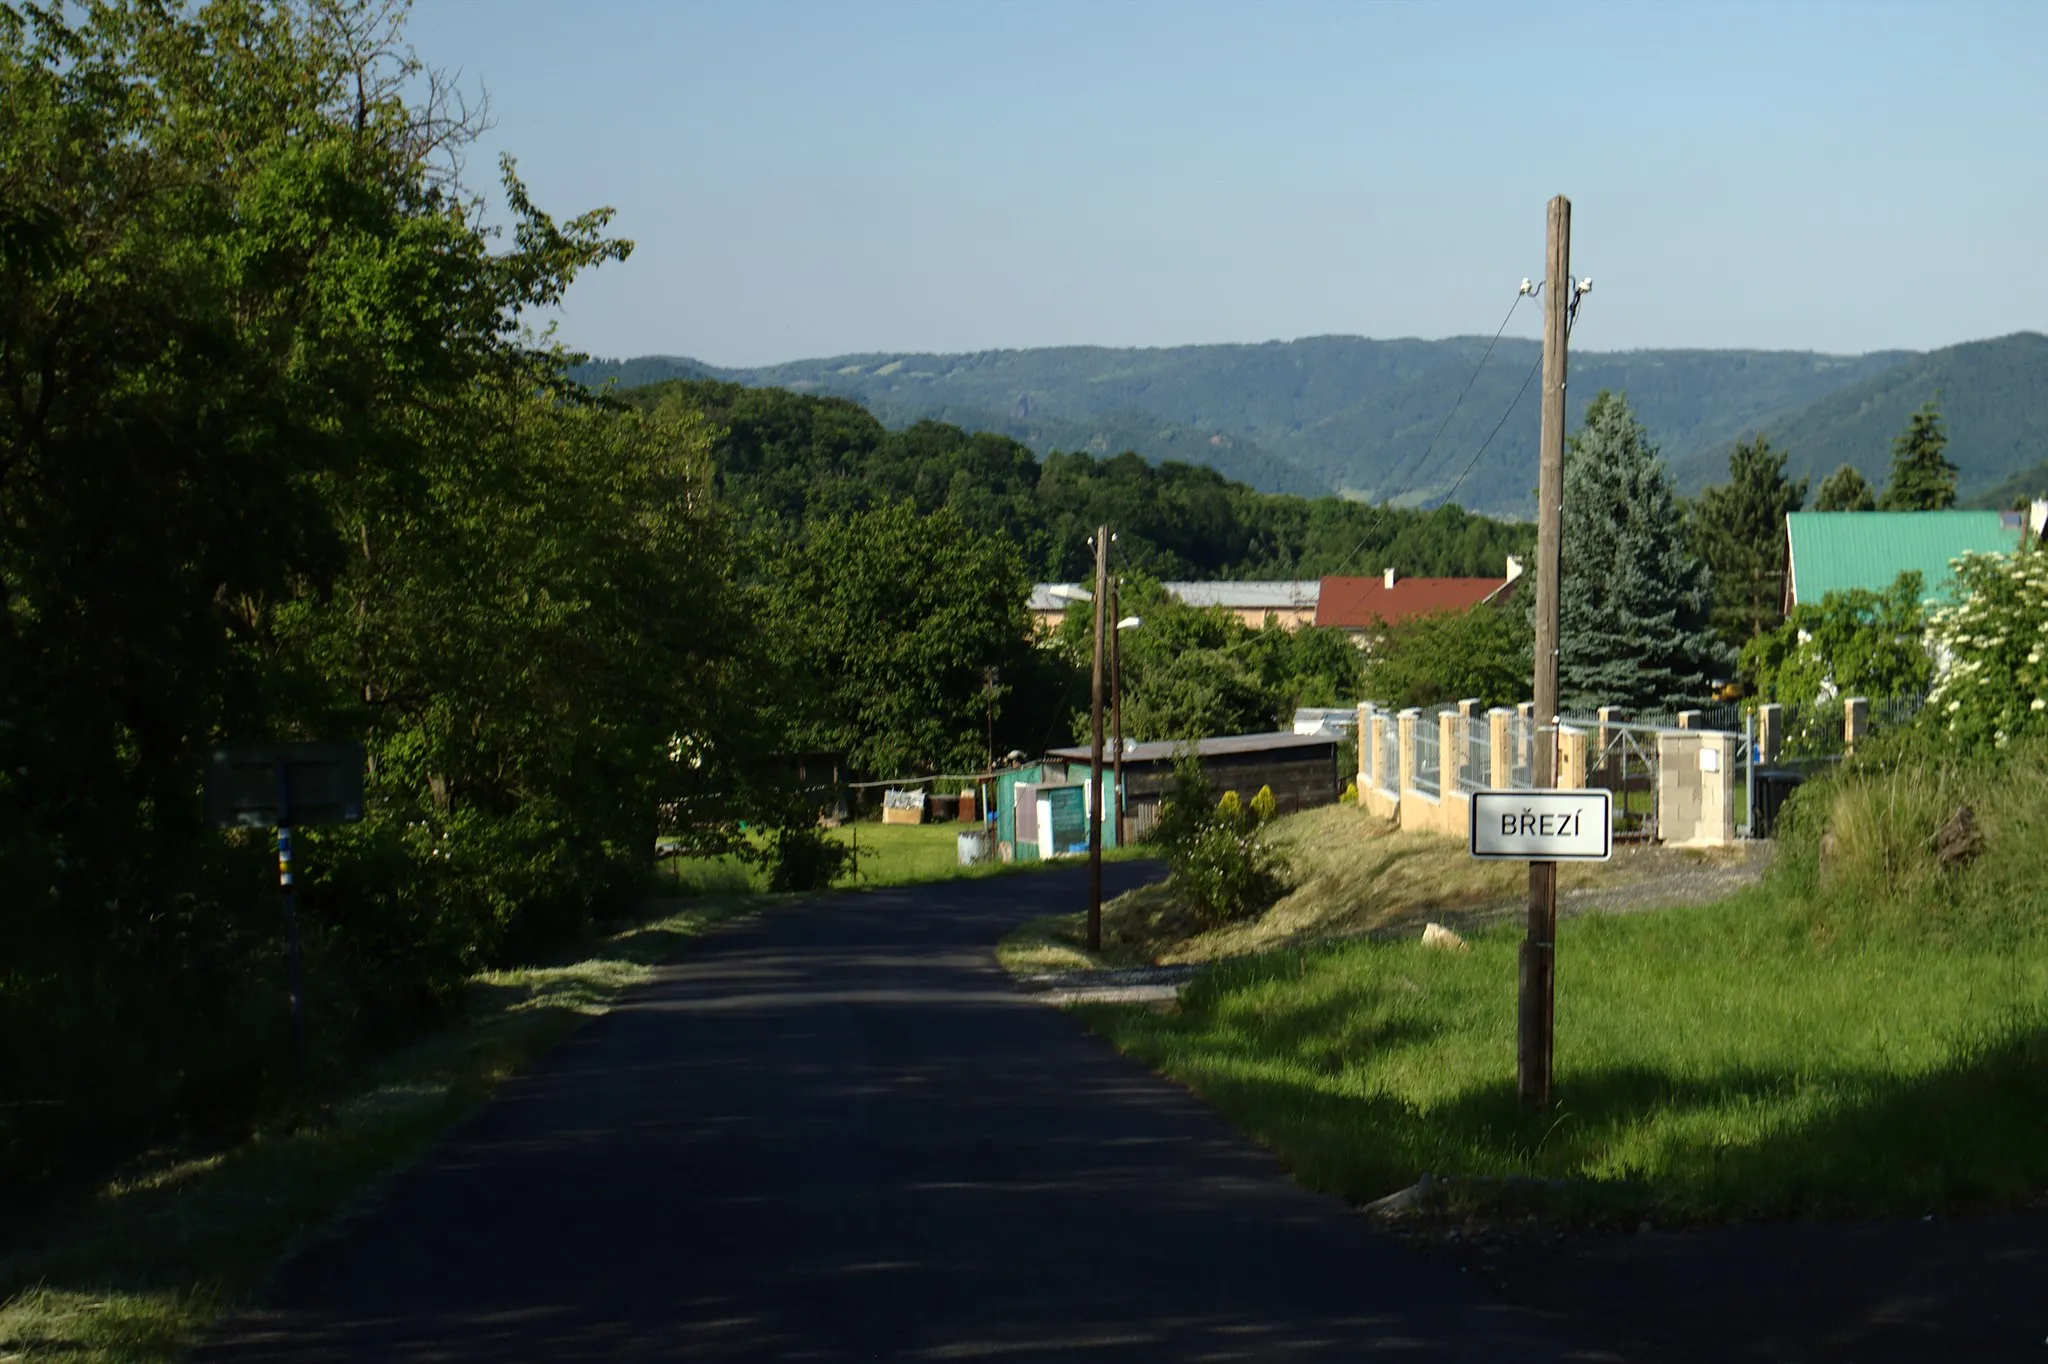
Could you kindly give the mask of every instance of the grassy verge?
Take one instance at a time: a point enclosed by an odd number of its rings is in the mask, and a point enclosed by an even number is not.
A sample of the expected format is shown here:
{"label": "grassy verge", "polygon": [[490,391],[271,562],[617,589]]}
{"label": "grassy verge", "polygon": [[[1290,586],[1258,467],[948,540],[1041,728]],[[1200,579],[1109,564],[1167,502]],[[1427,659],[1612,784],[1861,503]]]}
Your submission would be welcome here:
{"label": "grassy verge", "polygon": [[[1277,1152],[1304,1183],[1359,1201],[1380,1197],[1428,1173],[1451,1177],[1449,1200],[1459,1208],[1675,1221],[1916,1212],[2022,1201],[2048,1186],[2048,776],[2035,750],[2003,762],[1925,758],[1865,767],[1800,792],[1779,858],[1764,884],[1714,906],[1568,920],[1558,945],[1556,1107],[1543,1116],[1520,1112],[1514,1095],[1517,928],[1478,932],[1466,952],[1431,950],[1410,939],[1282,948],[1219,964],[1185,989],[1178,1012],[1088,1006],[1085,1019],[1123,1048],[1195,1090]],[[1935,836],[1969,803],[1986,840],[1980,856],[1945,865]]]}
{"label": "grassy verge", "polygon": [[383,1061],[358,1084],[226,1150],[153,1153],[116,1178],[44,1214],[36,1225],[9,1228],[0,1274],[0,1360],[100,1364],[177,1359],[210,1321],[258,1282],[296,1240],[331,1219],[385,1173],[411,1159],[450,1124],[482,1103],[496,1084],[560,1040],[577,1022],[603,1011],[703,929],[752,905],[746,897],[728,897],[654,904],[631,922],[545,964],[476,976],[460,1020]]}

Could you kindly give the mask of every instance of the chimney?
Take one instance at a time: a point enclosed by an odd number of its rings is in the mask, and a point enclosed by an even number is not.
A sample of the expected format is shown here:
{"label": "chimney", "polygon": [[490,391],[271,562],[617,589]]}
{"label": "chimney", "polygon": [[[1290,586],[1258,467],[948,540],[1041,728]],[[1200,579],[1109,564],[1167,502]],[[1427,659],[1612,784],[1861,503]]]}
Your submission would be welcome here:
{"label": "chimney", "polygon": [[1396,579],[1396,572],[1394,568],[1390,566],[1384,570],[1384,587],[1390,590],[1394,587]]}
{"label": "chimney", "polygon": [[1525,570],[1522,561],[1518,556],[1508,555],[1506,559],[1505,577],[1507,582],[1512,582],[1522,576]]}

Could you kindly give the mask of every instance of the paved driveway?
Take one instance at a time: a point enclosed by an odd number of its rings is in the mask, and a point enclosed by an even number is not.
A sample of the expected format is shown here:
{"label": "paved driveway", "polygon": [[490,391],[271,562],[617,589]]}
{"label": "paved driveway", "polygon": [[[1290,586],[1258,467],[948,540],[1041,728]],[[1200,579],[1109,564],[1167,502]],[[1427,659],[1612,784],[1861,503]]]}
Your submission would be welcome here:
{"label": "paved driveway", "polygon": [[[1339,1205],[1296,1189],[1267,1155],[1184,1092],[1116,1054],[1068,1018],[1015,992],[994,962],[990,946],[1016,921],[1083,902],[1085,873],[1065,871],[842,896],[779,908],[716,932],[617,1010],[583,1029],[391,1184],[374,1207],[290,1263],[262,1308],[230,1323],[200,1360],[1035,1360],[1524,1360],[1602,1357],[1559,1352],[1529,1318],[1489,1302],[1455,1266],[1420,1258]],[[1112,893],[1157,873],[1140,863],[1107,868]]]}

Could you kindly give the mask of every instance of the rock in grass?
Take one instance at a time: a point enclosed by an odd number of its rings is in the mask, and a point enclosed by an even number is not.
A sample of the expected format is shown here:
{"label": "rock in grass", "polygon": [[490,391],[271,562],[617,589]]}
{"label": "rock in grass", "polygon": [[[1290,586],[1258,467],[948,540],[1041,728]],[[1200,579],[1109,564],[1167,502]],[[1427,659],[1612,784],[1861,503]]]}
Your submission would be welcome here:
{"label": "rock in grass", "polygon": [[1453,951],[1469,951],[1469,945],[1459,934],[1443,925],[1435,922],[1431,922],[1425,925],[1421,940],[1424,946]]}
{"label": "rock in grass", "polygon": [[1426,1171],[1415,1184],[1366,1205],[1362,1211],[1376,1217],[1396,1217],[1418,1210],[1430,1196],[1433,1186],[1432,1176]]}
{"label": "rock in grass", "polygon": [[1934,836],[1933,847],[1938,862],[1945,867],[1967,864],[1983,851],[1985,840],[1983,833],[1976,823],[1973,808],[1962,804]]}

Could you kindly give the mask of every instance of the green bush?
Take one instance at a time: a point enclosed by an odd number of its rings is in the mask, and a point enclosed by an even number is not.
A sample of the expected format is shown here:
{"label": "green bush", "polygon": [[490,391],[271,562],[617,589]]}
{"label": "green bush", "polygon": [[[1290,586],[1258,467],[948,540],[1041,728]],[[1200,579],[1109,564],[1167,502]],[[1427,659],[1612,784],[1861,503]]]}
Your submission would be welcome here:
{"label": "green bush", "polygon": [[855,869],[855,852],[850,846],[830,837],[815,821],[807,823],[791,823],[769,829],[755,857],[766,873],[768,889],[774,892],[806,892],[824,890]]}
{"label": "green bush", "polygon": [[1271,789],[1263,786],[1247,807],[1232,790],[1218,800],[1193,754],[1185,753],[1176,761],[1173,785],[1163,803],[1152,840],[1164,847],[1175,892],[1206,921],[1218,924],[1260,912],[1280,896],[1286,879],[1286,862],[1265,837],[1264,829],[1278,811]]}
{"label": "green bush", "polygon": [[1931,632],[1937,652],[1948,662],[1930,697],[1924,717],[1954,742],[2003,746],[2022,736],[2048,734],[2048,591],[2048,553],[2038,551],[2012,555],[1966,554],[1957,561],[1956,603],[1935,611]]}
{"label": "green bush", "polygon": [[1794,793],[1786,809],[1772,882],[1793,907],[1800,930],[1821,940],[1851,942],[1880,938],[1935,942],[1951,940],[2010,943],[2048,933],[2048,900],[2039,889],[2048,882],[2048,737],[2016,741],[2005,749],[1959,747],[1938,731],[1915,727],[1884,733],[1827,776],[1809,782]]}

